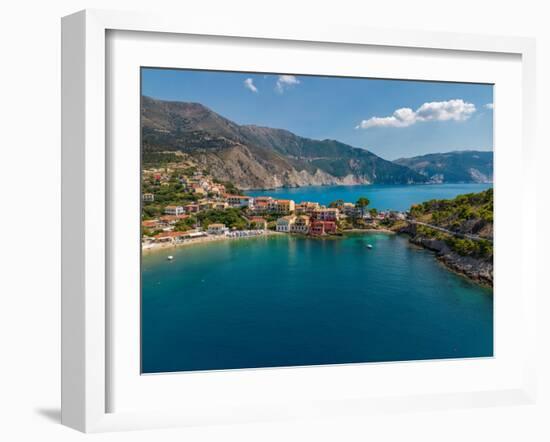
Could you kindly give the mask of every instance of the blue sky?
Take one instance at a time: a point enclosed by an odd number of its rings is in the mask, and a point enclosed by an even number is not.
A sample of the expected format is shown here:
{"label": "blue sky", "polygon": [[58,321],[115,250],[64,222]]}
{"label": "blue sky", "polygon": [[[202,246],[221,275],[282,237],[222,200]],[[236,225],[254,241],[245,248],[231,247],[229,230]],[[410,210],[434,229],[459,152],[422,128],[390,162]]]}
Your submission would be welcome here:
{"label": "blue sky", "polygon": [[353,78],[183,70],[144,68],[142,72],[142,94],[164,100],[199,102],[238,124],[251,124],[286,129],[299,135],[316,139],[335,139],[353,146],[365,148],[384,158],[389,159],[456,150],[493,150],[493,89],[492,85]]}

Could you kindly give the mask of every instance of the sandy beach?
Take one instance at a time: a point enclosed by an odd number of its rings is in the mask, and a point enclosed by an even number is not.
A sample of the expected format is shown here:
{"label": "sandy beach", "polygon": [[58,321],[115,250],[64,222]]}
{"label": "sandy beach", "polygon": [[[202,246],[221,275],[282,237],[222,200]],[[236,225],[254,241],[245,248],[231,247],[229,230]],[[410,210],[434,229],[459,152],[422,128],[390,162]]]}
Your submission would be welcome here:
{"label": "sandy beach", "polygon": [[145,254],[163,250],[178,248],[191,245],[203,244],[212,242],[231,241],[231,240],[244,239],[259,238],[274,235],[284,235],[282,233],[269,230],[265,230],[262,234],[248,236],[234,237],[223,235],[211,235],[194,238],[175,243],[154,243],[146,246],[142,244],[142,253]]}

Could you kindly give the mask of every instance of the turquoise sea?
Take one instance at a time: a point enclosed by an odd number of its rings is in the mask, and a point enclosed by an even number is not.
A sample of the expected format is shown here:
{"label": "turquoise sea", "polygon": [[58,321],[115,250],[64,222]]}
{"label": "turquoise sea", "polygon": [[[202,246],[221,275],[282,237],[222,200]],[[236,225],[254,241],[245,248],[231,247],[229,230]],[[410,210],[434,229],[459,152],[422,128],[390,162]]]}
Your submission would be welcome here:
{"label": "turquoise sea", "polygon": [[[142,369],[143,373],[265,367],[493,356],[493,290],[481,287],[445,269],[429,251],[410,245],[406,237],[379,233],[360,233],[337,239],[309,239],[284,235],[210,243],[157,252],[144,256],[142,262]],[[436,186],[370,186],[366,189],[340,188],[346,194],[367,195],[381,209],[405,209],[413,202],[482,190],[482,185],[443,185]],[[327,202],[340,198],[352,201],[354,197],[339,195],[334,188],[280,189],[278,197]],[[174,255],[173,262],[166,259],[168,255]]]}

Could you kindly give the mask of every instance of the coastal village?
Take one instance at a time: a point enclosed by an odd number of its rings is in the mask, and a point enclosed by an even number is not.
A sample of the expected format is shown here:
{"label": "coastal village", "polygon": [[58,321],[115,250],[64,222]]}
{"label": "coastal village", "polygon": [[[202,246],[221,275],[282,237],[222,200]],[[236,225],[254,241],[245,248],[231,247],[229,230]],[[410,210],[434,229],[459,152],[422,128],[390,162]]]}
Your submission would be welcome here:
{"label": "coastal village", "polygon": [[253,197],[245,195],[229,183],[219,182],[193,164],[181,162],[158,167],[144,168],[142,172],[142,246],[144,250],[190,243],[203,242],[228,238],[239,238],[273,234],[287,234],[317,237],[335,236],[347,231],[379,228],[390,223],[406,219],[407,214],[403,212],[389,211],[380,212],[368,207],[369,200],[361,197],[357,202],[333,201],[328,207],[317,202],[274,198],[270,196]]}

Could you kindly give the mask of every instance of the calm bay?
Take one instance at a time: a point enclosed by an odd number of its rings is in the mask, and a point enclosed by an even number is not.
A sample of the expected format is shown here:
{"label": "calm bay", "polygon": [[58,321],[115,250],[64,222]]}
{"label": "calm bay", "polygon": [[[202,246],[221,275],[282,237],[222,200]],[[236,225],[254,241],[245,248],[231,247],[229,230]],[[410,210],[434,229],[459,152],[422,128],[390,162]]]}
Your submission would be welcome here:
{"label": "calm bay", "polygon": [[[348,234],[340,239],[313,239],[282,235],[215,242],[161,251],[142,256],[142,372],[147,373],[182,371],[412,360],[493,356],[493,291],[475,284],[443,267],[430,252],[410,245],[406,237],[382,233]],[[252,195],[267,194],[276,197],[327,203],[336,199],[354,201],[360,196],[367,196],[377,209],[405,210],[412,204],[434,198],[450,198],[462,193],[478,192],[492,185],[423,185],[419,186],[349,186],[284,189],[248,193]]]}

